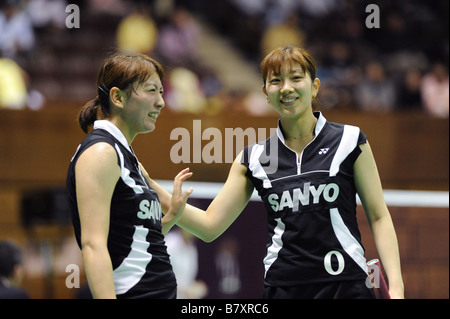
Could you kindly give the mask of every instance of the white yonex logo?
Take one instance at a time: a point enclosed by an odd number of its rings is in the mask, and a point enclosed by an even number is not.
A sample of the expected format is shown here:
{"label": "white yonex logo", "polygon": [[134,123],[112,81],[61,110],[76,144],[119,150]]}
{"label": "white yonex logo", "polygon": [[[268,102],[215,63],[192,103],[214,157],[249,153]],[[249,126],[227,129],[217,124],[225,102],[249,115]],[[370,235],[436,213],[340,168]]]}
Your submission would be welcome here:
{"label": "white yonex logo", "polygon": [[326,154],[328,152],[329,148],[322,148],[318,153],[319,155]]}

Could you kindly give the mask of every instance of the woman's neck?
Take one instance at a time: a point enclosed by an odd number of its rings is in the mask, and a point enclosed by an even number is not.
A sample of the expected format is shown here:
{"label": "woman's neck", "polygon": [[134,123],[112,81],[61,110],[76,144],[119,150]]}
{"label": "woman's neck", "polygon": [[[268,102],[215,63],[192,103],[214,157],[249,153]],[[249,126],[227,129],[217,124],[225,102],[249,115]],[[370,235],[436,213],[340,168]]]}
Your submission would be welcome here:
{"label": "woman's neck", "polygon": [[120,117],[116,116],[118,117],[112,117],[105,119],[107,120],[114,124],[123,134],[125,137],[128,143],[128,145],[131,145],[133,141],[137,134],[132,134],[128,128],[128,127],[125,122],[120,119]]}
{"label": "woman's neck", "polygon": [[312,112],[298,118],[280,118],[281,125],[285,140],[289,140],[302,139],[315,136],[315,128],[317,121],[317,119]]}

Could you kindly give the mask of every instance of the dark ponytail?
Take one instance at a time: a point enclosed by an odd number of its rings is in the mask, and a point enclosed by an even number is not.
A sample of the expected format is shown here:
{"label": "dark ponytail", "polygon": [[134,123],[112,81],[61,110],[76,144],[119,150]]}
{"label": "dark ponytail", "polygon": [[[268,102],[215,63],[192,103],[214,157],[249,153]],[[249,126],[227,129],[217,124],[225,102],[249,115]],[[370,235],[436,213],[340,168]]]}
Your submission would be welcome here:
{"label": "dark ponytail", "polygon": [[100,105],[100,101],[98,95],[96,98],[86,103],[81,110],[78,116],[78,121],[80,126],[82,130],[86,133],[88,132],[90,126],[92,126],[94,122],[97,118],[98,106]]}

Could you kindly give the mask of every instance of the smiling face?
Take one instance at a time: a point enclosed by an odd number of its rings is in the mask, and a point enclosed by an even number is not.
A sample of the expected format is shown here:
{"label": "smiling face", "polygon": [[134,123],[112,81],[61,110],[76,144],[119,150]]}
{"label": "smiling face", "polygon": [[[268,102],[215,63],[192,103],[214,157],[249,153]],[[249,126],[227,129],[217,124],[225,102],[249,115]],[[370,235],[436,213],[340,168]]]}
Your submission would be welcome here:
{"label": "smiling face", "polygon": [[122,116],[126,124],[131,135],[135,134],[151,132],[155,129],[157,118],[165,104],[163,97],[163,87],[160,78],[156,72],[144,82],[139,84],[133,82],[133,87],[130,91],[123,106]]}
{"label": "smiling face", "polygon": [[312,100],[316,97],[321,82],[316,78],[312,80],[311,75],[302,68],[301,64],[293,60],[286,60],[277,72],[271,69],[267,74],[263,91],[267,96],[270,103],[281,117],[293,117],[300,116],[306,111],[312,112]]}
{"label": "smiling face", "polygon": [[130,144],[138,133],[143,133],[154,131],[157,117],[164,106],[162,80],[164,73],[162,66],[156,61],[148,56],[143,54],[122,54],[118,53],[106,58],[100,70],[97,81],[98,92],[98,96],[96,100],[99,104],[102,117],[110,121],[118,127],[123,133]]}
{"label": "smiling face", "polygon": [[156,122],[161,110],[165,105],[163,97],[163,89],[160,77],[157,73],[153,73],[144,81],[134,81],[130,86],[123,90],[113,86],[110,92],[110,100],[113,106],[114,115],[109,118],[114,124],[118,126],[125,136],[130,144],[137,134],[152,132],[156,126]]}

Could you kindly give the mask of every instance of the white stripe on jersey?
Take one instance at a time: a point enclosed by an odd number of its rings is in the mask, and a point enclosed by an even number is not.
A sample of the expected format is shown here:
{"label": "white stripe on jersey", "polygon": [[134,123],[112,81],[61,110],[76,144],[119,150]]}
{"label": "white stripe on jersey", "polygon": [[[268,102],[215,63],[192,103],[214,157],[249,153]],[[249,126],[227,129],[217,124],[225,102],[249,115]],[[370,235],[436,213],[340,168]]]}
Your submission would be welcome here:
{"label": "white stripe on jersey", "polygon": [[266,188],[271,188],[271,183],[268,177],[259,160],[259,158],[264,150],[265,149],[265,145],[257,143],[254,146],[251,150],[251,154],[249,154],[249,169],[253,172],[253,176],[256,178],[260,179],[263,183],[263,187]]}
{"label": "white stripe on jersey", "polygon": [[71,163],[77,154],[81,146],[81,144],[79,144],[72,158],[71,159]]}
{"label": "white stripe on jersey", "polygon": [[347,253],[362,269],[366,274],[368,271],[365,257],[364,256],[364,250],[359,243],[350,232],[343,220],[339,212],[338,208],[331,208],[330,211],[330,217],[332,226],[335,234],[338,240],[343,248]]}
{"label": "white stripe on jersey", "polygon": [[359,133],[360,133],[360,129],[358,127],[347,125],[345,125],[342,137],[338,148],[331,164],[329,176],[336,176],[339,171],[339,168],[342,163],[347,157],[355,148],[357,146]]}
{"label": "white stripe on jersey", "polygon": [[150,243],[146,241],[146,237],[149,231],[149,230],[141,225],[136,225],[130,252],[126,258],[122,262],[120,266],[113,271],[113,275],[116,294],[123,294],[136,285],[145,274],[147,265],[149,264],[152,258],[151,254],[147,252]]}
{"label": "white stripe on jersey", "polygon": [[263,262],[265,266],[265,277],[266,275],[268,270],[278,257],[279,252],[283,246],[282,236],[285,230],[285,225],[281,220],[281,218],[277,218],[274,220],[278,223],[277,224],[274,230],[274,234],[272,238],[272,243],[270,247],[268,248],[266,257],[265,257]]}
{"label": "white stripe on jersey", "polygon": [[120,161],[120,165],[121,171],[120,175],[125,184],[131,188],[136,194],[140,194],[144,193],[144,192],[141,186],[137,185],[134,179],[130,177],[130,170],[125,167],[124,164],[124,157],[118,145],[116,144],[115,143],[115,148],[119,157]]}

